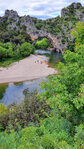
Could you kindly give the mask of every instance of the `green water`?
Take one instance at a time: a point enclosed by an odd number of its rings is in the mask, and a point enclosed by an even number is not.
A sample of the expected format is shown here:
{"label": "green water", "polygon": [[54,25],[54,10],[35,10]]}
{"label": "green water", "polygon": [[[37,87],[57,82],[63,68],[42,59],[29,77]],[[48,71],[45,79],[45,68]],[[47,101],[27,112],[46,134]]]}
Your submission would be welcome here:
{"label": "green water", "polygon": [[47,78],[42,78],[34,80],[30,81],[26,81],[21,83],[9,83],[7,87],[4,83],[4,85],[1,85],[0,89],[2,92],[1,91],[2,95],[1,97],[2,99],[0,102],[6,105],[9,105],[13,103],[19,104],[23,99],[24,101],[24,97],[25,97],[23,93],[24,90],[28,88],[29,90],[29,92],[34,92],[34,90],[37,90],[37,92],[41,92],[40,83],[44,81],[47,81]]}
{"label": "green water", "polygon": [[49,61],[52,65],[55,65],[59,63],[60,61],[63,62],[63,58],[62,54],[54,51],[52,52],[51,53]]}
{"label": "green water", "polygon": [[0,84],[0,101],[2,99],[6,90],[8,86],[8,84]]}

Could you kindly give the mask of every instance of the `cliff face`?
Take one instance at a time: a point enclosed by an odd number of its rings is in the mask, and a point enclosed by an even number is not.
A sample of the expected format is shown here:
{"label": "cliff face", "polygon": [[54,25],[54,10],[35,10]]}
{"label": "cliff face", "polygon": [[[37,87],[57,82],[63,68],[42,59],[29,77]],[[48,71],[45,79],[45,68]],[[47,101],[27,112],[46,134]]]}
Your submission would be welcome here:
{"label": "cliff face", "polygon": [[65,19],[69,18],[70,16],[74,15],[75,18],[80,20],[83,21],[84,21],[84,7],[81,7],[83,6],[79,3],[72,3],[71,5],[66,8],[62,9],[61,12],[61,17],[63,17]]}
{"label": "cliff face", "polygon": [[12,19],[10,18],[16,19],[18,17],[18,13],[16,11],[10,10],[6,10],[5,13],[5,15],[4,16],[9,18],[7,19]]}
{"label": "cliff face", "polygon": [[[63,52],[67,46],[70,40],[72,40],[70,34],[71,29],[74,28],[76,22],[81,21],[83,21],[84,23],[84,7],[79,3],[72,3],[71,5],[66,8],[62,9],[61,12],[61,17],[52,18],[52,19],[43,20],[28,16],[24,16],[20,17],[16,11],[11,10],[7,10],[5,11],[5,15],[2,17],[0,17],[0,23],[1,27],[0,28],[3,35],[3,31],[7,34],[8,31],[9,35],[12,30],[13,34],[17,34],[14,32],[20,33],[18,32],[24,31],[31,37],[32,35],[33,39],[37,39],[38,37],[49,36],[50,39],[54,41],[54,48],[55,48],[59,51]],[[2,38],[2,35],[0,35],[0,38]]]}

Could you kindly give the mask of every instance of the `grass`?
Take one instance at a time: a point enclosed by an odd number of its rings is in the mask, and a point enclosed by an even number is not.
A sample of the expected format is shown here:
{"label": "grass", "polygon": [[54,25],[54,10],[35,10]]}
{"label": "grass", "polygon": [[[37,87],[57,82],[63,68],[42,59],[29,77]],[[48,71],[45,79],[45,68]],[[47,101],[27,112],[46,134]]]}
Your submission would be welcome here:
{"label": "grass", "polygon": [[18,61],[24,58],[22,57],[15,59],[11,58],[5,59],[1,61],[0,62],[0,67],[6,67],[13,63]]}

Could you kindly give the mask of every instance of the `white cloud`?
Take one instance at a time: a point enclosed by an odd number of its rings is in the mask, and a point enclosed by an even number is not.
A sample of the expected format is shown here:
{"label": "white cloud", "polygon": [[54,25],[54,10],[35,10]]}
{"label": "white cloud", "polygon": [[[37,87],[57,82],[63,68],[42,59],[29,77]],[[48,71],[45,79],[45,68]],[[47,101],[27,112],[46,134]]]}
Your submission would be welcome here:
{"label": "white cloud", "polygon": [[75,2],[81,2],[84,6],[84,4],[83,0],[58,0],[59,1],[55,0],[51,1],[53,0],[15,0],[17,1],[13,0],[0,0],[0,15],[2,16],[5,10],[7,9],[11,10],[12,9],[17,11],[19,15],[26,15],[35,16],[39,18],[45,18],[54,17],[58,15],[59,14],[60,14],[61,9],[69,5],[70,3]]}

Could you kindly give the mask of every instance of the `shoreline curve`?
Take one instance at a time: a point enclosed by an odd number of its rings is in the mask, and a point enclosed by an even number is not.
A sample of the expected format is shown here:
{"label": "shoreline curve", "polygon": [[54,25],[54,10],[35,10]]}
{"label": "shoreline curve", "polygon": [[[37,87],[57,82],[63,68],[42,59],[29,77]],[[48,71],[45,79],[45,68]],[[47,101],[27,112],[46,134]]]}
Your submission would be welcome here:
{"label": "shoreline curve", "polygon": [[0,84],[8,83],[12,83],[14,82],[18,83],[19,82],[28,81],[41,78],[44,77],[46,77],[50,75],[57,74],[57,70],[48,66],[48,63],[44,62],[43,61],[43,60],[45,56],[35,55],[30,55],[29,57],[25,58],[24,59],[17,62],[13,63],[6,68],[0,68]]}

